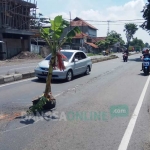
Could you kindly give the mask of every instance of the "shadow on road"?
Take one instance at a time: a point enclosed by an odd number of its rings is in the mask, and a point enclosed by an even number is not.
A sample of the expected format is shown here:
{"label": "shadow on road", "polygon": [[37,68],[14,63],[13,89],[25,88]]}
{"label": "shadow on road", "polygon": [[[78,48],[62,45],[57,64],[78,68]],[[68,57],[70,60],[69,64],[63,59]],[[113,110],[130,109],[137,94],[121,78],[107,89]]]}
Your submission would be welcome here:
{"label": "shadow on road", "polygon": [[14,118],[14,119],[18,119],[19,120],[21,124],[28,125],[33,124],[39,121],[45,120],[46,121],[52,121],[56,120],[54,121],[61,119],[57,116],[55,116],[55,113],[53,113],[55,109],[50,109],[52,110],[42,110],[41,112],[37,112],[34,114],[26,115],[28,114],[26,114],[22,116],[21,115]]}
{"label": "shadow on road", "polygon": [[16,119],[20,120],[20,123],[23,124],[27,125],[32,124],[35,122],[34,119],[30,118],[26,119],[26,116],[19,116],[14,119]]}
{"label": "shadow on road", "polygon": [[140,58],[136,58],[132,59],[128,58],[128,61],[133,61],[138,62],[142,62],[142,61]]}
{"label": "shadow on road", "polygon": [[[60,80],[54,79],[53,78],[51,82],[53,83],[51,84],[62,84],[68,82],[66,80],[62,80],[58,79]],[[37,79],[39,78],[31,80],[33,82],[42,83],[46,83],[46,79]],[[77,79],[80,78],[85,77],[85,75],[83,74],[81,75],[80,75],[73,77],[72,81]],[[71,81],[70,80],[70,82],[71,82]]]}
{"label": "shadow on road", "polygon": [[35,121],[32,119],[28,120],[26,120],[22,121],[24,120],[20,121],[21,124],[30,125],[28,124],[33,124]]}
{"label": "shadow on road", "polygon": [[142,71],[142,73],[137,74],[144,77],[148,76],[149,75],[145,75]]}

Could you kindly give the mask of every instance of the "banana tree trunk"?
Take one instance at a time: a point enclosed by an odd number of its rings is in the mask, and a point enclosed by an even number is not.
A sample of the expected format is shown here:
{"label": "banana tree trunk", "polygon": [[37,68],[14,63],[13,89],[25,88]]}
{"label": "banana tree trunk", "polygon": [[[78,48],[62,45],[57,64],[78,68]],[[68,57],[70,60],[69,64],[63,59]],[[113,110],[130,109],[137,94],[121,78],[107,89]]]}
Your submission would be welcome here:
{"label": "banana tree trunk", "polygon": [[45,98],[48,98],[49,93],[51,93],[51,83],[53,68],[56,58],[56,55],[53,55],[52,53],[52,55],[49,66],[48,75],[46,81],[46,85],[44,95]]}

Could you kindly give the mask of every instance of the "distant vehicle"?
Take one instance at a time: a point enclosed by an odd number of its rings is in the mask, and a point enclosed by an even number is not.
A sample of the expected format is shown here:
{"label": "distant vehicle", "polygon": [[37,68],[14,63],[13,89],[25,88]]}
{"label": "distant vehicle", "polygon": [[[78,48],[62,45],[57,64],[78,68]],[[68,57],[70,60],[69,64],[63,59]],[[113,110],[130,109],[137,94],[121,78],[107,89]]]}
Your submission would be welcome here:
{"label": "distant vehicle", "polygon": [[134,51],[134,46],[129,46],[129,51],[132,52]]}
{"label": "distant vehicle", "polygon": [[[67,60],[63,60],[66,68],[64,71],[61,71],[58,69],[53,70],[52,77],[52,79],[66,79],[67,81],[71,81],[74,75],[75,76],[81,74],[83,74],[88,75],[92,68],[92,62],[90,57],[86,57],[88,56],[82,51],[78,50],[61,50],[61,53],[67,57]],[[42,61],[41,61],[35,69],[35,74],[39,79],[43,78],[45,79],[47,77],[49,65],[49,62],[51,58],[51,54],[50,54]]]}

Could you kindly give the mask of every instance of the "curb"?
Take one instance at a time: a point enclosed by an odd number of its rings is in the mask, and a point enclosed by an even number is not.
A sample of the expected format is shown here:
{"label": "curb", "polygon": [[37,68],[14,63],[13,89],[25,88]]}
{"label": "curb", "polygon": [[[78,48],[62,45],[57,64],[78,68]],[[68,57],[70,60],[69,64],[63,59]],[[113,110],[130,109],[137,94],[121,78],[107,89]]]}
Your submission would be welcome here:
{"label": "curb", "polygon": [[[35,74],[33,70],[32,72],[28,72],[20,74],[5,75],[0,76],[0,85],[3,84],[10,83],[11,82],[18,81],[24,79],[35,77]],[[91,59],[92,61],[92,63],[96,63],[109,60],[119,58],[119,57],[115,55],[111,55],[111,56],[104,58],[95,58]]]}
{"label": "curb", "polygon": [[21,74],[17,74],[7,75],[0,76],[0,85],[3,84],[12,82],[17,81],[24,79],[30,78],[35,76],[34,71],[32,72],[25,73]]}
{"label": "curb", "polygon": [[119,58],[119,57],[115,55],[111,55],[111,56],[104,58],[98,58],[92,59],[92,63],[96,63],[109,60]]}

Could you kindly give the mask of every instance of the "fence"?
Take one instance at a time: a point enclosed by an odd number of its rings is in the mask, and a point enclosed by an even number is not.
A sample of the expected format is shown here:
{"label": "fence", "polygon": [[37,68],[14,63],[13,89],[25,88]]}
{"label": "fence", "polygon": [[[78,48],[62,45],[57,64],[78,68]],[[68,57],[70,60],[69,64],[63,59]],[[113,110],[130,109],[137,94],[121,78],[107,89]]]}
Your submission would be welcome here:
{"label": "fence", "polygon": [[31,45],[31,50],[29,50],[33,53],[40,54],[40,46],[32,44]]}

